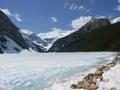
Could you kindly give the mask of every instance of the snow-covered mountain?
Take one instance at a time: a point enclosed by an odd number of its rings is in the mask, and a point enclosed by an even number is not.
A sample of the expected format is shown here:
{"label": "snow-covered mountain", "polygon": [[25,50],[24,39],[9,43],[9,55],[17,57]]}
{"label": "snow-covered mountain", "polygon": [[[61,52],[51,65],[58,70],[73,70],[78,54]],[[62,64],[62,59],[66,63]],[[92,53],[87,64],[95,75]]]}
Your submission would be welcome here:
{"label": "snow-covered mountain", "polygon": [[55,28],[53,31],[45,33],[40,33],[37,35],[31,31],[29,30],[24,29],[20,30],[20,32],[26,41],[30,40],[29,41],[29,43],[32,42],[35,44],[36,44],[44,48],[44,50],[48,50],[57,39],[58,41],[58,39],[68,35],[69,34],[75,31],[76,30],[63,30],[59,29],[55,30]]}
{"label": "snow-covered mountain", "polygon": [[25,29],[21,29],[23,30],[20,30],[20,32],[22,35],[25,41],[31,49],[36,50],[34,51],[41,52],[45,51],[47,50],[43,47],[44,41],[37,36],[36,34],[31,31]]}
{"label": "snow-covered mountain", "polygon": [[76,31],[77,30],[65,30],[54,28],[53,27],[53,31],[44,33],[39,33],[37,36],[41,38],[43,41],[44,39],[44,41],[46,44],[44,47],[48,49],[52,46],[54,42],[60,38],[64,37]]}
{"label": "snow-covered mountain", "polygon": [[32,31],[24,29],[23,29],[21,30],[20,31],[20,32],[23,36],[24,38],[24,36],[28,39],[39,45],[44,46],[44,41],[34,33]]}

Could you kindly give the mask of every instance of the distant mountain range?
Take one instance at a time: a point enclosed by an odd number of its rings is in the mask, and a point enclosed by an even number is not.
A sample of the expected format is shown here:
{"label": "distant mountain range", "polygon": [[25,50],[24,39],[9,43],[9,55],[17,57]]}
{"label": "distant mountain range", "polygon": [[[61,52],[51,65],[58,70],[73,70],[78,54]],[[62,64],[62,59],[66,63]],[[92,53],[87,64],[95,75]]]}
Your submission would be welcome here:
{"label": "distant mountain range", "polygon": [[57,39],[58,41],[58,39],[68,35],[73,32],[76,30],[71,30],[67,31],[63,30],[65,31],[59,29],[57,30],[52,31],[50,32],[44,33],[40,33],[36,35],[36,34],[28,30],[22,29],[24,30],[20,30],[21,33],[23,37],[28,39],[36,44],[41,46],[45,49],[48,50]]}
{"label": "distant mountain range", "polygon": [[74,30],[64,31],[60,29],[56,29],[51,32],[43,33],[36,34],[28,30],[19,30],[11,21],[1,10],[0,13],[0,53],[20,53],[22,50],[27,49],[28,51],[33,50],[37,52],[64,52],[89,51],[116,51],[120,50],[120,34],[120,17],[113,19],[112,24],[111,24],[109,20],[104,18],[105,19],[97,19],[93,18],[79,29],[80,30]]}

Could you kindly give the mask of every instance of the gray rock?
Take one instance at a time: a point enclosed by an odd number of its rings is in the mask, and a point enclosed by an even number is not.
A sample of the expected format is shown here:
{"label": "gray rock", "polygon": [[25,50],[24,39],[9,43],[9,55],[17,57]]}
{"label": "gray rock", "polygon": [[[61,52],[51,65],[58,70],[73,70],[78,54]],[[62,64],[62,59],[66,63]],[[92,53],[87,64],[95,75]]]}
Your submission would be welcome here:
{"label": "gray rock", "polygon": [[77,88],[77,85],[76,84],[72,84],[70,87],[70,88],[75,89]]}

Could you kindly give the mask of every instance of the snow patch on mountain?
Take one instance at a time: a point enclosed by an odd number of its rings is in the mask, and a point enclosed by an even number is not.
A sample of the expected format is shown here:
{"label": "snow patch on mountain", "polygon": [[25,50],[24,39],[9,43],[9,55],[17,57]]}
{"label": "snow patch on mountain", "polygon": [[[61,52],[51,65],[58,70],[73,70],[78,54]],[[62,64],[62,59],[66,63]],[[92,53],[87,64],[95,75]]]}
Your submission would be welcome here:
{"label": "snow patch on mountain", "polygon": [[7,36],[5,35],[6,42],[2,43],[0,43],[1,46],[0,47],[1,47],[3,52],[6,53],[19,53],[24,49],[21,47],[15,42]]}
{"label": "snow patch on mountain", "polygon": [[25,33],[23,34],[29,35],[33,34],[33,32],[27,29],[21,29],[20,32]]}
{"label": "snow patch on mountain", "polygon": [[119,22],[120,22],[120,17],[118,17],[111,20],[112,25],[113,24]]}
{"label": "snow patch on mountain", "polygon": [[20,32],[25,39],[28,39],[34,43],[38,45],[44,46],[43,43],[44,45],[44,41],[34,33],[31,31],[25,29],[21,29],[23,30],[20,30]]}

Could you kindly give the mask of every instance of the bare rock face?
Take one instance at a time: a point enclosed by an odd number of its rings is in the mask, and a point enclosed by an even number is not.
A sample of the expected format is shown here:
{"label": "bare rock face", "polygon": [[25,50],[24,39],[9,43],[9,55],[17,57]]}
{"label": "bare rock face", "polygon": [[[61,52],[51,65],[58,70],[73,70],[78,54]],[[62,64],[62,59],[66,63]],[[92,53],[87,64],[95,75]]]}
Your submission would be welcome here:
{"label": "bare rock face", "polygon": [[57,52],[61,51],[61,49],[71,45],[73,45],[71,44],[78,40],[80,35],[83,33],[91,32],[92,31],[98,28],[103,27],[109,25],[110,25],[110,21],[107,19],[95,19],[97,20],[92,20],[86,24],[77,31],[65,37],[60,39],[53,44],[53,46],[48,50],[51,52]]}
{"label": "bare rock face", "polygon": [[103,27],[109,25],[110,25],[110,21],[107,19],[94,19],[96,20],[92,20],[90,21],[78,30],[77,33],[82,33],[89,32],[98,28]]}
{"label": "bare rock face", "polygon": [[0,41],[1,43],[6,41],[5,36],[5,35],[9,37],[10,38],[21,47],[24,49],[28,49],[28,47],[23,38],[19,31],[19,28],[17,28],[5,14],[1,11],[0,12]]}

